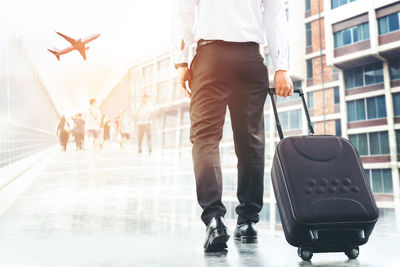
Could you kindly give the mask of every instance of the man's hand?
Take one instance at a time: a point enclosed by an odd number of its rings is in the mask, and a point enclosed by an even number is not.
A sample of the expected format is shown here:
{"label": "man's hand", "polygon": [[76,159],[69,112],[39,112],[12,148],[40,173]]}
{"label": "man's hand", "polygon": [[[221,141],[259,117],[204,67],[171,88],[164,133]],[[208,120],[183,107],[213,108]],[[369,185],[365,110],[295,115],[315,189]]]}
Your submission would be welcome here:
{"label": "man's hand", "polygon": [[177,70],[177,75],[178,83],[180,87],[186,96],[190,97],[191,96],[191,92],[189,88],[187,87],[186,82],[187,80],[190,88],[191,82],[191,74],[188,68],[189,67],[179,67]]}
{"label": "man's hand", "polygon": [[293,92],[293,86],[292,82],[290,78],[287,74],[287,72],[282,70],[279,70],[275,72],[274,82],[275,86],[275,94],[283,97],[292,96]]}

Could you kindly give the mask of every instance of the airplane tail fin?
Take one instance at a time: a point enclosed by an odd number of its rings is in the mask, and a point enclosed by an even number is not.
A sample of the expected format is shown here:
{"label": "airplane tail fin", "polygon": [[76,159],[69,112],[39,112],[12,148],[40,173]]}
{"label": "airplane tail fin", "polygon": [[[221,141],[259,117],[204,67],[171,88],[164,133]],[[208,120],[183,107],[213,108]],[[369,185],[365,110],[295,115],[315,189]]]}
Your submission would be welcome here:
{"label": "airplane tail fin", "polygon": [[58,52],[59,51],[53,50],[48,49],[48,51],[55,55],[57,58],[59,62],[60,60],[60,56]]}

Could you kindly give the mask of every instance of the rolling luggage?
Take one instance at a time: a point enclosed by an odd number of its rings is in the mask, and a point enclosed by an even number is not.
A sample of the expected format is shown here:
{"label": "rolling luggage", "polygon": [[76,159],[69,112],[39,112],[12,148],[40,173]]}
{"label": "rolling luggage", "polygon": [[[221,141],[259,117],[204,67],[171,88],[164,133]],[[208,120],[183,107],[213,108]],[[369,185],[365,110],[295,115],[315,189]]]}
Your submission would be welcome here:
{"label": "rolling luggage", "polygon": [[298,255],[304,260],[309,261],[316,252],[344,252],[351,259],[357,258],[359,253],[359,246],[366,243],[378,219],[378,210],[371,189],[367,183],[362,163],[356,150],[349,141],[341,137],[325,135],[314,135],[313,129],[302,89],[295,89],[294,92],[300,95],[305,112],[310,135],[304,136],[295,136],[284,138],[279,120],[274,97],[274,88],[269,90],[279,136],[281,140],[276,147],[271,173],[271,178],[284,233],[289,244],[298,248]]}

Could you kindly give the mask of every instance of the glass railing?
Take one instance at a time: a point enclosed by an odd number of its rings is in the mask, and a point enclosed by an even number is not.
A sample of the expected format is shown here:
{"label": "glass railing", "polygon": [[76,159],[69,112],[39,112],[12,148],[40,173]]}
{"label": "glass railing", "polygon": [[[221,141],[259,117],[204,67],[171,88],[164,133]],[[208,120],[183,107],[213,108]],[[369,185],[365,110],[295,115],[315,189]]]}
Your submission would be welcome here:
{"label": "glass railing", "polygon": [[48,132],[9,122],[0,121],[0,169],[8,166],[20,160],[57,144],[57,138],[55,133]]}

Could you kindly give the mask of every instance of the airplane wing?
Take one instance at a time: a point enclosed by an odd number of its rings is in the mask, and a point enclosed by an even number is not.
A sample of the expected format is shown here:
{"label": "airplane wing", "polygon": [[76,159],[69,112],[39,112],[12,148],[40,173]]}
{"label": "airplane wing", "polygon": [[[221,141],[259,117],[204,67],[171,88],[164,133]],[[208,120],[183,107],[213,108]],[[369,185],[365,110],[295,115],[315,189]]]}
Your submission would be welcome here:
{"label": "airplane wing", "polygon": [[85,44],[90,42],[96,39],[101,35],[99,34],[95,34],[93,35],[92,35],[82,40],[83,43]]}
{"label": "airplane wing", "polygon": [[76,40],[63,34],[59,32],[55,32],[62,37],[73,45],[75,45],[76,41]]}
{"label": "airplane wing", "polygon": [[84,49],[80,50],[79,51],[84,60],[86,60],[86,50]]}
{"label": "airplane wing", "polygon": [[59,51],[58,52],[59,55],[61,55],[71,52],[71,51],[75,49],[73,48],[75,47],[71,46],[69,47],[68,47]]}

